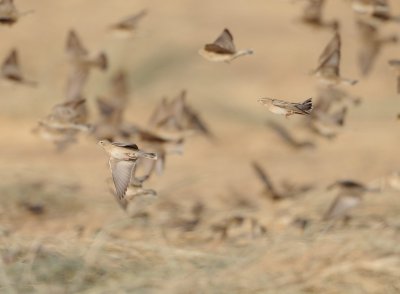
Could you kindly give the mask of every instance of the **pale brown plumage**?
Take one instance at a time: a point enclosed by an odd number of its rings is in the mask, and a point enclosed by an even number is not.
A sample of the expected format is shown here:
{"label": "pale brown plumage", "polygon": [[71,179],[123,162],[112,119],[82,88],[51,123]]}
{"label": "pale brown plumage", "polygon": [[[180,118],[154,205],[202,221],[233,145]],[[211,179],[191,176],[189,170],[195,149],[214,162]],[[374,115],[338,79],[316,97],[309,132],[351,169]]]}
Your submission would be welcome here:
{"label": "pale brown plumage", "polygon": [[138,27],[138,23],[147,15],[147,10],[141,10],[141,11],[122,20],[110,26],[110,29],[115,32],[120,36],[127,37],[133,36],[136,32]]}
{"label": "pale brown plumage", "polygon": [[329,21],[325,21],[322,16],[322,12],[325,2],[324,0],[306,0],[307,4],[304,9],[303,13],[301,17],[301,22],[315,28],[322,28],[337,29],[339,24],[336,20]]}
{"label": "pale brown plumage", "polygon": [[109,164],[116,192],[116,197],[121,201],[123,201],[128,187],[131,181],[132,173],[138,159],[141,158],[145,158],[154,160],[157,159],[157,155],[154,153],[147,153],[140,150],[136,144],[131,144],[112,142],[114,143],[104,140],[102,140],[97,143],[101,145],[110,156]]}
{"label": "pale brown plumage", "polygon": [[352,5],[353,11],[362,16],[368,16],[371,20],[384,21],[396,21],[396,22],[400,21],[400,17],[392,15],[390,7],[387,0],[353,0]]}
{"label": "pale brown plumage", "polygon": [[312,97],[300,103],[296,103],[288,102],[281,100],[270,98],[259,98],[257,101],[268,108],[269,111],[276,114],[284,115],[288,117],[294,114],[306,115],[310,114],[313,108],[312,101]]}

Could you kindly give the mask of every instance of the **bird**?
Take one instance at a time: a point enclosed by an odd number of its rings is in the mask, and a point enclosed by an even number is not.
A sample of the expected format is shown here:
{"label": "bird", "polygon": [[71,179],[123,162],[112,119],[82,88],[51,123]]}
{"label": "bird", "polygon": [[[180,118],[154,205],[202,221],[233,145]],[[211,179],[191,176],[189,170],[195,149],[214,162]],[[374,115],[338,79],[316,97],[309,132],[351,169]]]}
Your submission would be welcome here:
{"label": "bird", "polygon": [[321,83],[328,86],[343,84],[349,85],[353,85],[357,83],[357,80],[348,79],[340,76],[340,70],[341,48],[341,40],[339,32],[335,32],[333,37],[323,51],[319,58],[319,64],[317,68],[311,73],[316,75]]}
{"label": "bird", "polygon": [[31,86],[35,86],[38,84],[34,81],[28,80],[22,74],[19,62],[18,54],[16,49],[12,49],[3,62],[1,68],[1,75],[4,79],[17,83]]}
{"label": "bird", "polygon": [[314,148],[315,146],[314,142],[308,141],[299,141],[295,138],[292,135],[289,131],[280,124],[277,123],[272,121],[268,121],[266,126],[268,126],[272,129],[289,145],[295,149],[301,149]]}
{"label": "bird", "polygon": [[397,76],[397,93],[400,94],[400,60],[398,59],[392,59],[388,61],[389,66],[394,70]]}
{"label": "bird", "polygon": [[283,184],[283,189],[278,191],[268,175],[261,165],[254,161],[251,164],[253,169],[258,177],[263,182],[265,186],[265,190],[268,196],[274,201],[278,201],[280,200],[292,198],[298,195],[306,192],[313,188],[311,185],[303,185],[299,186],[288,183]]}
{"label": "bird", "polygon": [[136,33],[139,21],[141,21],[141,19],[147,15],[147,10],[144,9],[135,14],[128,17],[116,23],[111,25],[110,28],[115,34],[116,36],[125,37],[130,37],[134,35]]}
{"label": "bird", "polygon": [[357,23],[361,44],[358,57],[358,62],[361,73],[365,76],[369,73],[376,58],[380,52],[382,47],[388,44],[393,44],[398,42],[398,37],[395,35],[385,37],[381,37],[377,26],[363,20],[358,20]]}
{"label": "bird", "polygon": [[325,1],[323,0],[307,0],[308,4],[305,7],[301,18],[300,21],[305,24],[315,28],[328,28],[336,30],[338,29],[339,24],[337,20],[327,21],[323,20],[322,15],[322,10],[325,3]]}
{"label": "bird", "polygon": [[327,187],[327,189],[330,190],[337,188],[339,189],[338,193],[336,197],[331,205],[324,215],[322,220],[332,220],[347,219],[351,216],[349,214],[351,210],[359,206],[362,200],[362,196],[367,192],[372,191],[365,185],[359,182],[351,180],[339,180]]}
{"label": "bird", "polygon": [[396,21],[396,22],[400,21],[400,16],[395,16],[391,14],[390,7],[387,0],[352,0],[352,7],[353,11],[360,15],[369,17],[373,20],[384,21]]}
{"label": "bird", "polygon": [[128,143],[111,142],[106,140],[101,140],[97,143],[108,153],[110,157],[109,162],[110,169],[112,174],[112,178],[114,183],[116,192],[116,196],[119,201],[123,201],[125,197],[128,187],[131,181],[132,176],[132,172],[139,158],[145,158],[153,160],[157,160],[157,154],[145,152],[139,149],[137,145]]}
{"label": "bird", "polygon": [[233,36],[229,30],[225,28],[223,31],[213,43],[209,43],[199,50],[199,54],[206,59],[210,61],[219,62],[226,62],[228,63],[241,56],[250,55],[254,53],[253,50],[249,49],[240,50],[236,50],[233,40]]}
{"label": "bird", "polygon": [[269,98],[260,98],[256,101],[267,107],[270,112],[288,117],[294,114],[309,115],[313,109],[312,98],[310,98],[300,103],[294,103],[288,102],[281,100]]}
{"label": "bird", "polygon": [[34,11],[19,12],[16,7],[13,0],[1,0],[0,3],[0,24],[11,25],[15,24],[21,16],[28,14],[33,12]]}

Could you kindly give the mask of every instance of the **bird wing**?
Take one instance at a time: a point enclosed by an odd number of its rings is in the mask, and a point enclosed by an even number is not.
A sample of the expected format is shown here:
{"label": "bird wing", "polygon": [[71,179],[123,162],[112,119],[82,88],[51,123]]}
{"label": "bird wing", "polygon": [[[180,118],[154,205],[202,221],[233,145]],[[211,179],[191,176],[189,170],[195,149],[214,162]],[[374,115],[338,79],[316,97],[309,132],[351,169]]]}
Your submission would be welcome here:
{"label": "bird wing", "polygon": [[132,171],[136,163],[135,161],[119,160],[111,157],[109,162],[113,180],[115,187],[116,191],[116,195],[119,200],[123,200],[128,186],[130,182],[132,174]]}
{"label": "bird wing", "polygon": [[229,30],[228,29],[224,29],[224,30],[214,42],[210,44],[206,44],[205,46],[205,50],[210,51],[217,53],[224,54],[233,54],[237,51],[233,42],[233,37]]}
{"label": "bird wing", "polygon": [[68,77],[66,87],[66,100],[71,100],[80,99],[82,95],[83,89],[85,87],[89,74],[89,68],[85,66],[76,64],[77,65],[74,65]]}
{"label": "bird wing", "polygon": [[286,128],[285,128],[281,125],[277,123],[272,121],[268,121],[267,124],[267,125],[279,134],[288,144],[292,146],[297,147],[299,144],[293,137]]}
{"label": "bird wing", "polygon": [[281,198],[281,196],[277,194],[277,193],[270,179],[266,173],[263,169],[257,162],[253,162],[252,165],[257,175],[263,182],[273,198]]}
{"label": "bird wing", "polygon": [[139,149],[137,145],[135,144],[128,143],[116,142],[112,142],[111,144],[118,147],[121,147],[129,149],[136,151],[140,150]]}
{"label": "bird wing", "polygon": [[88,54],[87,50],[83,45],[80,39],[77,34],[74,30],[70,30],[67,37],[66,46],[66,52],[71,55],[76,56],[84,56]]}
{"label": "bird wing", "polygon": [[19,65],[17,50],[13,49],[3,62],[1,69],[2,73],[5,77],[10,78],[16,80],[22,80],[22,76]]}
{"label": "bird wing", "polygon": [[115,25],[115,27],[122,28],[126,28],[131,29],[135,27],[140,19],[147,15],[147,10],[143,10],[139,12],[124,19]]}

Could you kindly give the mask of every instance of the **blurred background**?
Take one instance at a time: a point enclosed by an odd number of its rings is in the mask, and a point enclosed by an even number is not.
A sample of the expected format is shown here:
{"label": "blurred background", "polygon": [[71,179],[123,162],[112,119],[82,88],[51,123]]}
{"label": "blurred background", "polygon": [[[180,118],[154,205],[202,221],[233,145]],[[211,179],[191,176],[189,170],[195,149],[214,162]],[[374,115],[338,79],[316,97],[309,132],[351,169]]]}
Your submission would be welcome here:
{"label": "blurred background", "polygon": [[[97,0],[39,1],[15,0],[19,11],[35,10],[10,27],[0,26],[0,58],[4,58],[12,48],[18,48],[21,67],[25,75],[38,83],[37,89],[1,82],[0,129],[3,139],[0,145],[1,198],[0,213],[0,247],[2,256],[0,290],[11,293],[106,293],[110,291],[123,293],[400,293],[399,192],[388,189],[381,193],[365,195],[363,205],[354,212],[355,224],[329,230],[319,221],[335,195],[325,187],[338,179],[352,179],[367,183],[376,183],[399,168],[399,123],[400,101],[396,91],[396,76],[387,64],[388,59],[400,58],[399,44],[384,47],[368,77],[362,77],[357,66],[357,55],[360,44],[350,1],[327,1],[323,18],[339,20],[342,40],[341,72],[345,76],[358,79],[359,83],[345,90],[363,98],[360,106],[350,108],[345,125],[334,140],[312,136],[301,127],[305,117],[293,116],[288,119],[271,113],[256,101],[261,97],[271,97],[298,103],[317,94],[317,80],[308,73],[317,66],[319,55],[332,37],[332,31],[311,28],[299,22],[305,1],[264,0],[242,1],[153,1]],[[62,153],[32,133],[37,121],[48,114],[52,106],[63,99],[68,68],[65,47],[67,31],[74,28],[90,52],[105,52],[110,60],[107,72],[93,71],[85,89],[91,120],[96,120],[95,96],[106,94],[110,88],[110,78],[120,69],[126,70],[130,94],[125,120],[143,126],[162,97],[175,97],[182,89],[186,89],[188,102],[198,111],[215,136],[215,141],[195,135],[185,142],[184,155],[169,155],[164,175],[152,177],[146,185],[158,191],[158,199],[144,210],[143,217],[129,217],[118,205],[110,192],[108,157],[92,137],[82,134],[76,143]],[[208,62],[198,54],[198,50],[215,39],[225,27],[232,32],[237,48],[252,48],[256,54],[235,60],[229,64]],[[298,198],[274,202],[263,194],[263,185],[250,166],[252,161],[260,162],[273,180],[313,185],[314,189]],[[243,225],[224,240],[214,237],[212,228],[224,219],[237,215],[256,219],[267,231],[257,239]],[[149,14],[140,22],[137,34],[131,39],[117,39],[107,30],[110,25],[145,8]],[[292,130],[299,137],[313,140],[317,148],[301,150],[290,149],[266,124],[267,119],[279,122]],[[191,209],[200,203],[204,210],[204,220],[196,230],[185,232],[174,221],[190,219]],[[399,23],[387,23],[380,28],[383,34],[400,33]],[[291,225],[296,218],[305,218],[311,222],[310,228],[303,230]],[[41,205],[42,213],[33,213],[21,204],[28,202]],[[393,14],[400,13],[400,2],[390,1]]]}

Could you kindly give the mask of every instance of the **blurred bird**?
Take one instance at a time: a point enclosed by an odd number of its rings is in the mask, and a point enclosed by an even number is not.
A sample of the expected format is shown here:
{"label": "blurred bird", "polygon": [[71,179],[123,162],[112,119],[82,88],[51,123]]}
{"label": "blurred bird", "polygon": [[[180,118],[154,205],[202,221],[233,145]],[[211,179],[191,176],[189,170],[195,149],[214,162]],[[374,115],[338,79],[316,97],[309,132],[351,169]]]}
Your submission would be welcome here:
{"label": "blurred bird", "polygon": [[78,65],[89,67],[97,67],[103,70],[107,69],[107,58],[104,52],[100,52],[97,56],[93,57],[89,56],[89,52],[83,45],[80,39],[75,31],[71,29],[68,33],[67,37],[66,46],[66,52],[70,59],[71,63]]}
{"label": "blurred bird", "polygon": [[381,37],[379,34],[378,27],[365,21],[359,20],[358,19],[357,24],[359,32],[361,44],[358,58],[358,62],[361,73],[365,76],[369,73],[376,58],[381,50],[382,46],[389,44],[398,42],[398,38],[395,34],[387,37]]}
{"label": "blurred bird", "polygon": [[323,137],[330,139],[334,138],[338,134],[338,129],[344,125],[347,112],[347,108],[348,107],[344,106],[335,112],[329,112],[330,106],[326,108],[323,106],[319,107],[319,104],[317,104],[308,122],[309,128],[315,133]]}
{"label": "blurred bird", "polygon": [[252,166],[256,174],[264,184],[267,195],[269,197],[274,201],[278,201],[280,200],[287,199],[295,197],[312,189],[312,186],[308,185],[294,186],[296,185],[286,183],[283,187],[284,188],[282,191],[278,191],[272,183],[270,178],[262,167],[256,162],[252,162]]}
{"label": "blurred bird", "polygon": [[367,16],[375,20],[386,21],[396,21],[396,22],[400,21],[400,16],[392,16],[389,5],[387,0],[353,0],[352,5],[353,11],[362,16]]}
{"label": "blurred bird", "polygon": [[125,37],[123,38],[131,37],[135,34],[136,34],[139,21],[141,21],[142,18],[147,15],[147,10],[143,10],[122,20],[110,26],[110,29],[114,32],[116,36]]}
{"label": "blurred bird", "polygon": [[236,50],[235,46],[233,42],[233,37],[228,29],[224,29],[223,31],[213,43],[206,44],[203,48],[199,50],[199,54],[206,59],[210,61],[219,62],[226,62],[228,63],[233,60],[241,56],[250,55],[254,53],[253,50],[249,49],[240,50]]}
{"label": "blurred bird", "polygon": [[396,74],[397,78],[397,93],[400,94],[400,60],[396,59],[392,59],[388,61],[388,63],[394,70]]}
{"label": "blurred bird", "polygon": [[335,87],[318,87],[318,94],[317,101],[314,108],[326,112],[330,107],[334,103],[344,103],[356,106],[360,105],[362,101],[362,98],[348,93],[346,90]]}
{"label": "blurred bird", "polygon": [[157,160],[152,162],[146,161],[147,162],[139,161],[137,164],[142,165],[147,163],[151,165],[144,168],[148,170],[148,174],[151,174],[154,170],[160,176],[163,172],[165,167],[166,157],[169,154],[183,154],[184,137],[170,137],[147,130],[136,128],[138,139],[144,147],[148,150],[157,154]]}
{"label": "blurred bird", "polygon": [[320,82],[329,86],[342,84],[353,85],[357,83],[357,81],[341,77],[340,74],[340,68],[341,46],[341,39],[339,33],[335,32],[334,36],[322,53],[319,58],[319,65],[312,73],[318,77]]}
{"label": "blurred bird", "polygon": [[160,103],[153,112],[149,120],[148,125],[149,129],[158,131],[156,133],[165,132],[170,136],[174,134],[178,137],[185,136],[194,133],[200,133],[210,138],[214,137],[212,133],[200,116],[187,102],[186,95],[186,91],[183,90],[176,98],[169,101],[165,98],[162,99]]}
{"label": "blurred bird", "polygon": [[87,50],[83,45],[80,39],[77,34],[74,30],[70,30],[67,37],[66,46],[66,52],[69,58],[71,69],[68,76],[67,80],[66,89],[66,100],[71,100],[78,99],[81,97],[84,87],[86,84],[91,68],[96,67],[102,70],[107,69],[108,63],[105,53],[100,53],[94,57],[90,56]]}
{"label": "blurred bird", "polygon": [[313,108],[312,102],[312,98],[310,98],[301,103],[293,103],[271,98],[259,98],[257,101],[268,108],[269,111],[276,114],[284,115],[288,117],[294,114],[306,115],[310,114]]}
{"label": "blurred bird", "polygon": [[314,142],[308,141],[299,141],[293,137],[293,135],[285,128],[282,125],[272,121],[268,121],[266,126],[268,126],[272,129],[290,146],[295,149],[299,149],[314,148],[315,146]]}
{"label": "blurred bird", "polygon": [[119,201],[123,201],[128,187],[131,181],[132,176],[132,172],[139,158],[146,158],[156,160],[158,156],[154,153],[147,153],[140,150],[136,144],[130,144],[120,143],[114,142],[112,143],[106,140],[102,140],[97,143],[103,147],[106,152],[110,155],[109,163],[111,172],[116,191],[116,196]]}
{"label": "blurred bird", "polygon": [[5,79],[13,82],[27,85],[32,86],[36,86],[37,84],[36,82],[29,80],[25,79],[21,71],[18,56],[17,49],[13,49],[3,62],[1,68],[1,76]]}
{"label": "blurred bird", "polygon": [[0,3],[0,24],[11,25],[15,24],[21,16],[28,14],[34,12],[32,11],[28,11],[21,13],[16,9],[15,5],[13,0],[1,0]]}
{"label": "blurred bird", "polygon": [[324,7],[325,1],[323,0],[307,0],[307,6],[305,6],[302,17],[301,17],[300,21],[307,25],[308,25],[315,28],[328,28],[336,30],[338,29],[339,24],[337,20],[327,21],[323,20],[322,15],[323,5]]}
{"label": "blurred bird", "polygon": [[338,187],[339,191],[337,196],[326,213],[325,213],[322,220],[333,220],[344,219],[349,218],[349,212],[356,207],[360,205],[363,195],[370,190],[368,187],[361,183],[349,180],[341,180],[343,181],[338,181],[329,186],[328,190]]}

